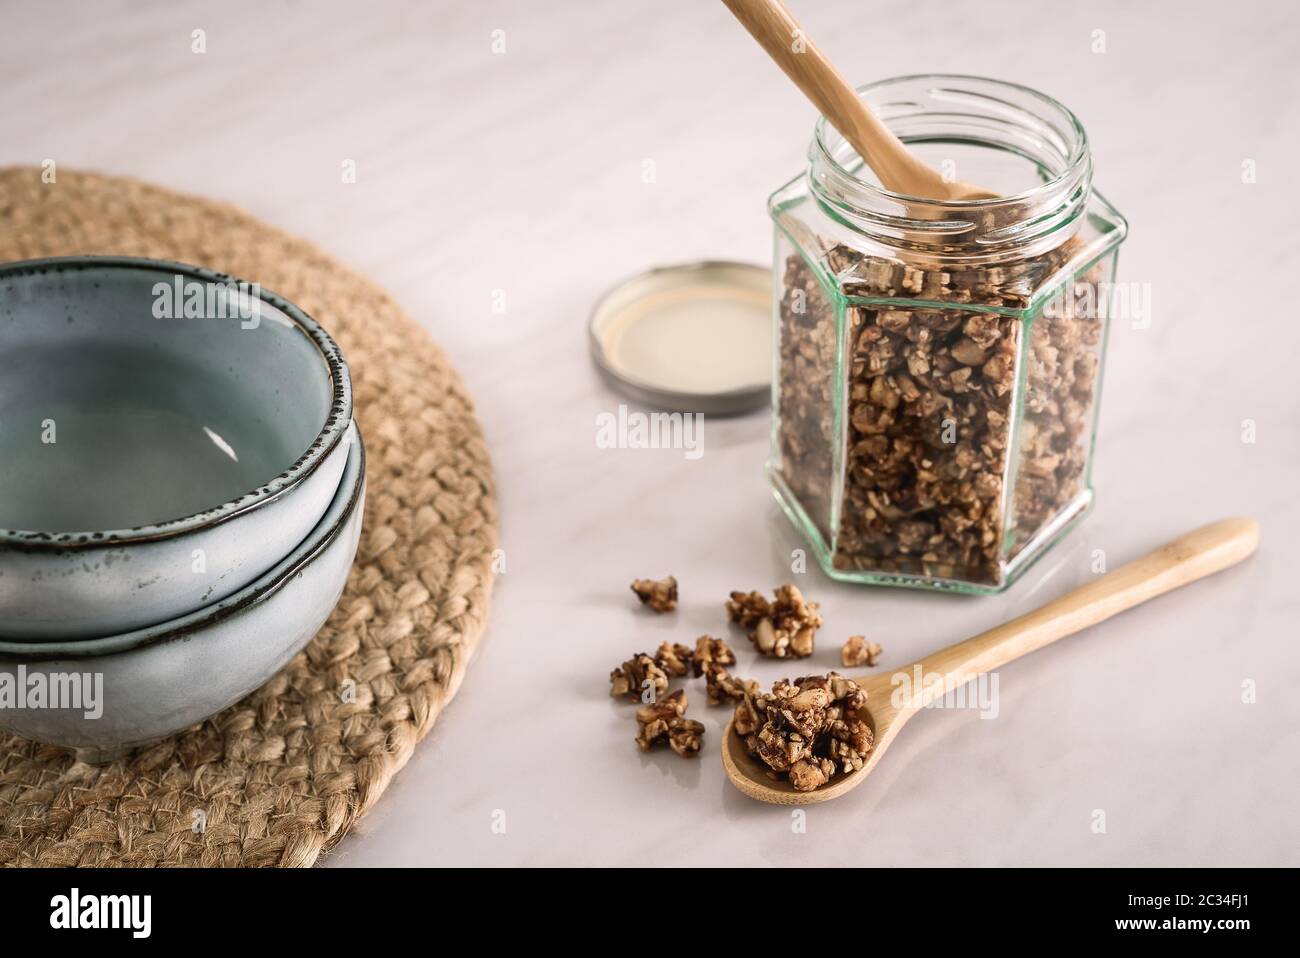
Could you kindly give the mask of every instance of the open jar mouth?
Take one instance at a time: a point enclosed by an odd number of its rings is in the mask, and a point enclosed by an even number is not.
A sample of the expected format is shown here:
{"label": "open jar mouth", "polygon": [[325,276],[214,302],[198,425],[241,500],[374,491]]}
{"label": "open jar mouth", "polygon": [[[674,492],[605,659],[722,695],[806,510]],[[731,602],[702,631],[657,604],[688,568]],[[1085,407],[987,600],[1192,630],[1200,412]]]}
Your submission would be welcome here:
{"label": "open jar mouth", "polygon": [[882,240],[911,246],[932,244],[974,246],[985,253],[1029,246],[1052,246],[1073,231],[1090,195],[1092,170],[1087,134],[1075,115],[1057,100],[1019,84],[973,76],[932,74],[892,78],[861,86],[857,91],[879,117],[904,143],[950,178],[972,183],[1001,193],[992,199],[936,200],[893,192],[881,185],[847,141],[824,117],[818,119],[809,153],[809,183],[814,194],[831,215]]}

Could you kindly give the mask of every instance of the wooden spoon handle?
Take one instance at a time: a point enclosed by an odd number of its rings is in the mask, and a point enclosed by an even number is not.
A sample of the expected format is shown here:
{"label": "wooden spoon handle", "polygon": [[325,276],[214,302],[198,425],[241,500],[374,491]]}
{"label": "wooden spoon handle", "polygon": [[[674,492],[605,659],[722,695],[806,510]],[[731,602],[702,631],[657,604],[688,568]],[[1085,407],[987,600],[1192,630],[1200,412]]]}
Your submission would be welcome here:
{"label": "wooden spoon handle", "polygon": [[854,89],[804,33],[797,22],[778,0],[722,0],[728,8],[787,75],[854,148],[890,191],[923,197],[937,195],[936,186],[941,180],[937,173],[918,160],[889,129],[862,101]]}
{"label": "wooden spoon handle", "polygon": [[[943,674],[948,689],[1106,619],[1155,597],[1232,566],[1253,554],[1259,542],[1258,524],[1250,518],[1230,518],[1206,525],[1025,615],[935,653],[901,671],[913,672],[918,664],[922,675]],[[945,689],[930,680],[922,688],[919,702],[914,698],[910,707],[918,708],[941,696]]]}

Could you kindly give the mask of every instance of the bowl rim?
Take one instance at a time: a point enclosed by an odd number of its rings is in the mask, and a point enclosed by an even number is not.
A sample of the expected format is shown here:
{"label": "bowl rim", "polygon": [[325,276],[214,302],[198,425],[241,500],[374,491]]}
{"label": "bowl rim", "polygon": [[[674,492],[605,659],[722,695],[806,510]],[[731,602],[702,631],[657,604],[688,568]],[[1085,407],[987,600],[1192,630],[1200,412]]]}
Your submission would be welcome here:
{"label": "bowl rim", "polygon": [[[254,490],[203,511],[174,519],[128,528],[112,530],[49,532],[0,528],[0,549],[26,552],[61,553],[66,551],[108,548],[175,538],[213,527],[263,507],[285,495],[318,469],[343,439],[353,418],[353,400],[350,370],[335,340],[309,315],[290,300],[258,285],[258,298],[283,313],[315,347],[328,372],[332,394],[326,421],[304,453],[288,468]],[[163,272],[171,276],[181,275],[208,283],[251,283],[234,276],[196,265],[167,260],[120,255],[79,255],[31,259],[0,263],[0,281],[17,276],[116,268]]]}
{"label": "bowl rim", "polygon": [[366,480],[366,452],[359,428],[350,423],[351,442],[340,486],[325,513],[310,534],[274,567],[245,587],[222,600],[167,621],[132,631],[98,638],[33,641],[0,640],[0,664],[18,661],[80,659],[117,654],[160,643],[185,640],[225,619],[256,607],[266,601],[299,576],[332,545],[354,516],[364,495]]}

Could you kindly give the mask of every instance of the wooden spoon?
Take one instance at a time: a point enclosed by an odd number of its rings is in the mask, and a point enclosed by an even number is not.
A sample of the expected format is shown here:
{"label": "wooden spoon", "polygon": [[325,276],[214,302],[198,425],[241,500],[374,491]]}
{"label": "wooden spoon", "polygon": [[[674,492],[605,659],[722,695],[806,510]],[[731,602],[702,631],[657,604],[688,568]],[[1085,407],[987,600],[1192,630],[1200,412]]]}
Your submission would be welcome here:
{"label": "wooden spoon", "polygon": [[[1250,518],[1231,518],[1206,525],[1027,614],[925,658],[892,674],[877,674],[855,679],[867,694],[866,706],[857,714],[874,729],[875,743],[862,770],[839,776],[823,787],[809,792],[796,792],[787,781],[768,779],[765,765],[750,755],[729,721],[722,744],[723,763],[730,781],[747,796],[773,804],[794,805],[820,803],[846,794],[864,781],[908,720],[922,707],[962,683],[1167,592],[1234,565],[1251,555],[1258,545],[1258,524]],[[914,681],[918,668],[921,676],[943,676],[943,688],[927,680],[914,700],[893,703],[893,675],[904,674]]]}
{"label": "wooden spoon", "polygon": [[967,183],[946,181],[940,174],[922,162],[877,117],[803,31],[779,0],[722,0],[728,8],[806,96],[853,147],[889,191],[909,196],[942,201],[993,199],[999,195]]}

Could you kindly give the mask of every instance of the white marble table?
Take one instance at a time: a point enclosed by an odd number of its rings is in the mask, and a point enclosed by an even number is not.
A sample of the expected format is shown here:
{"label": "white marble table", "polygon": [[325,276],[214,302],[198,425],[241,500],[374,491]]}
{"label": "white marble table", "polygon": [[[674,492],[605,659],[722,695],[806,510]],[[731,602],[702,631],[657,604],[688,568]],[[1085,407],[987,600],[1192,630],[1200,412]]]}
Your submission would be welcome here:
{"label": "white marble table", "polygon": [[[11,4],[0,37],[0,164],[42,162],[127,174],[237,203],[316,242],[384,286],[446,347],[470,383],[495,456],[506,558],[486,638],[460,695],[374,812],[328,862],[370,864],[1297,864],[1299,860],[1300,653],[1290,537],[1300,531],[1300,403],[1295,369],[1300,329],[1289,303],[1299,264],[1293,223],[1300,19],[1288,3],[1102,3],[1044,6],[1030,1],[873,3],[881,18],[859,28],[844,20],[863,3],[797,1],[794,10],[856,81],[934,69],[1013,78],[1058,96],[1078,112],[1093,137],[1099,186],[1132,222],[1120,277],[1152,284],[1154,313],[1149,329],[1120,323],[1112,335],[1096,476],[1100,502],[1087,523],[1004,597],[972,600],[834,585],[812,570],[800,581],[827,614],[819,668],[831,665],[836,640],[860,630],[884,644],[883,667],[894,667],[1029,608],[1086,579],[1094,548],[1117,564],[1208,518],[1247,512],[1262,520],[1265,544],[1252,562],[1002,670],[997,720],[968,711],[923,713],[853,797],[810,810],[800,833],[787,810],[750,803],[726,784],[716,752],[722,710],[704,711],[709,743],[699,762],[636,752],[631,709],[606,698],[605,673],[628,652],[722,628],[720,599],[732,588],[766,587],[786,579],[794,538],[764,485],[766,415],[706,423],[704,457],[690,462],[678,451],[598,450],[595,417],[618,407],[585,356],[584,319],[595,296],[616,279],[650,265],[706,257],[770,259],[765,196],[801,168],[813,112],[714,2],[496,3],[260,4]],[[675,618],[638,615],[627,582],[668,571],[682,580],[683,604]],[[1208,112],[1216,138],[1192,150],[1186,135]],[[791,670],[780,664],[748,665],[741,670],[768,681]],[[1242,183],[1243,161],[1254,160],[1258,182]],[[341,182],[344,161],[356,161],[356,183]],[[1241,441],[1245,419],[1256,423],[1257,442]],[[196,29],[205,30],[206,53],[191,51]]]}

